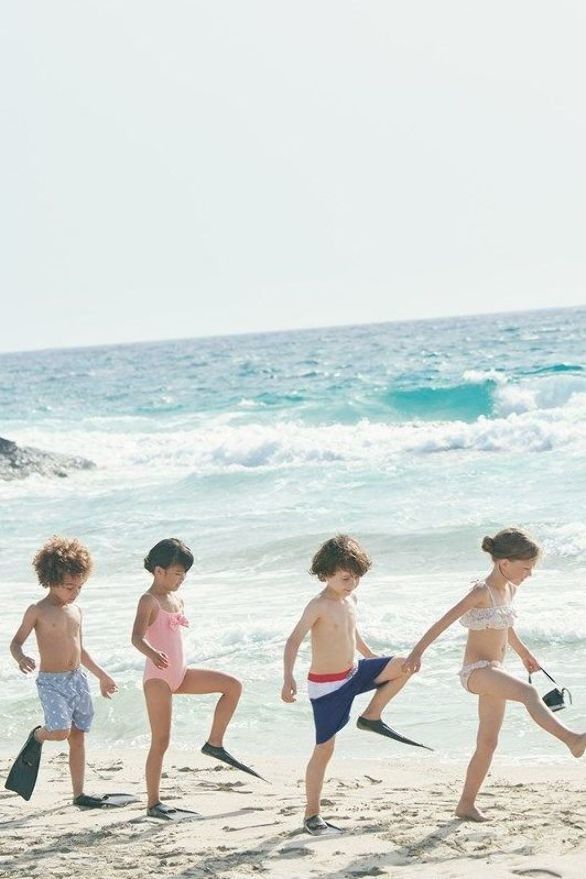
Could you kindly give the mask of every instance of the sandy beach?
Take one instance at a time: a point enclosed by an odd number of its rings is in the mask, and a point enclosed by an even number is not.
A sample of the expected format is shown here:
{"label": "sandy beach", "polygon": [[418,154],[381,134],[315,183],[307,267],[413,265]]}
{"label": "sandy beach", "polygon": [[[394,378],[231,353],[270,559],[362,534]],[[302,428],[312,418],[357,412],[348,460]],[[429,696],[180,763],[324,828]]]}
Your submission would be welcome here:
{"label": "sandy beach", "polygon": [[[324,816],[346,830],[338,836],[316,839],[299,831],[304,801],[301,762],[284,759],[255,761],[254,765],[272,781],[269,785],[185,751],[173,751],[167,759],[163,785],[164,801],[195,810],[194,820],[168,824],[146,817],[143,800],[142,751],[89,751],[86,792],[100,793],[122,791],[136,794],[142,802],[119,809],[81,810],[70,805],[66,753],[46,748],[36,791],[28,804],[4,789],[0,795],[0,876],[27,879],[34,876],[136,879],[152,875],[182,879],[198,879],[213,876],[235,879],[263,874],[278,879],[369,877],[514,877],[581,879],[586,875],[586,799],[582,765],[567,763],[555,766],[514,767],[501,763],[492,773],[479,802],[493,820],[482,825],[458,821],[452,814],[461,782],[462,767],[431,759],[413,763],[391,754],[387,760],[335,759],[325,789]],[[10,761],[4,757],[0,764],[3,779]]]}

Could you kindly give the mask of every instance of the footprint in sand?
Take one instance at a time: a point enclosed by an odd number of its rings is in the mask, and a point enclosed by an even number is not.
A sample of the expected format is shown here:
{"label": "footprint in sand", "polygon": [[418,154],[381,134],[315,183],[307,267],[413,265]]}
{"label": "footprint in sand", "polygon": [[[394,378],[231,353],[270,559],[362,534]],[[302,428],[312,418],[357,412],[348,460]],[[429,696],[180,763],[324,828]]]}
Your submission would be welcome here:
{"label": "footprint in sand", "polygon": [[280,809],[279,814],[287,817],[292,815],[300,811],[300,807],[296,806],[287,806]]}
{"label": "footprint in sand", "polygon": [[350,876],[355,877],[362,877],[377,876],[388,875],[386,871],[377,866],[372,866],[374,867],[355,870],[351,870],[349,873]]}
{"label": "footprint in sand", "polygon": [[278,857],[283,858],[290,858],[311,856],[313,854],[312,851],[304,846],[291,846],[293,847],[285,848],[280,850],[276,853]]}
{"label": "footprint in sand", "polygon": [[551,870],[543,868],[530,868],[526,869],[516,869],[511,872],[516,875],[531,877],[531,879],[547,879],[547,877],[554,877],[554,879],[562,879],[562,874],[560,874]]}

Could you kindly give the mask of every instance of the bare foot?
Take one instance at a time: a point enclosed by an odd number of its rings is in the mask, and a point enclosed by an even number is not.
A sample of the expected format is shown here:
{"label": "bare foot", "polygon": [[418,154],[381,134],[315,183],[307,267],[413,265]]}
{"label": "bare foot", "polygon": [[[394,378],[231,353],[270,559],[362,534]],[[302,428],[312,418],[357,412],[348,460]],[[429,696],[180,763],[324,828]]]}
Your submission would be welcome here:
{"label": "bare foot", "polygon": [[574,744],[569,746],[571,751],[573,755],[577,758],[581,757],[584,753],[586,749],[586,732],[585,734],[577,735],[575,739]]}
{"label": "bare foot", "polygon": [[455,812],[456,816],[464,820],[468,820],[478,822],[484,822],[492,820],[483,813],[473,804],[468,806],[461,804],[459,804]]}

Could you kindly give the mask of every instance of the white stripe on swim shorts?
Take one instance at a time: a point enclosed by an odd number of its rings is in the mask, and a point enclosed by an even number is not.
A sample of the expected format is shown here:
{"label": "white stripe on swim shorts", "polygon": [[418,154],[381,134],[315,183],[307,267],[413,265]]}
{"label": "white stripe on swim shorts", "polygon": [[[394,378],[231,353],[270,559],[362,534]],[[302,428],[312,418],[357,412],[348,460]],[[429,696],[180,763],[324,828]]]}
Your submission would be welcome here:
{"label": "white stripe on swim shorts", "polygon": [[336,691],[346,684],[357,672],[358,666],[354,666],[345,678],[336,681],[322,682],[318,682],[307,680],[307,687],[308,697],[314,700],[334,692]]}

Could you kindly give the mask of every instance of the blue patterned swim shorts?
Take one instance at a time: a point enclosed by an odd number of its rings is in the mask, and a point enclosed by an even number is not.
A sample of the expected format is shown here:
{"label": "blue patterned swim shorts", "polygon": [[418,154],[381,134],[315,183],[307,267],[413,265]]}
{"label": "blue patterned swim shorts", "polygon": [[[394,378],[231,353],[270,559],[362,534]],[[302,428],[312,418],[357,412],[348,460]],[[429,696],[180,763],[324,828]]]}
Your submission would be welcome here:
{"label": "blue patterned swim shorts", "polygon": [[39,672],[36,683],[45,718],[45,726],[48,731],[69,730],[72,725],[84,732],[88,732],[91,726],[94,713],[91,696],[87,679],[85,672],[79,668],[73,671],[60,673]]}

